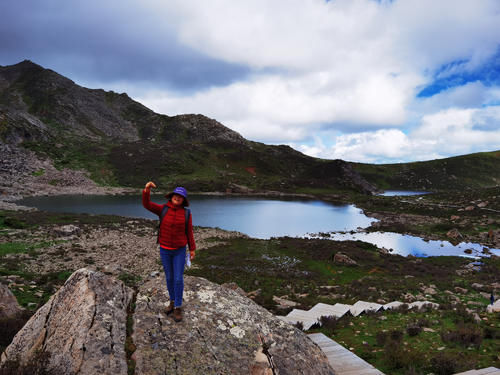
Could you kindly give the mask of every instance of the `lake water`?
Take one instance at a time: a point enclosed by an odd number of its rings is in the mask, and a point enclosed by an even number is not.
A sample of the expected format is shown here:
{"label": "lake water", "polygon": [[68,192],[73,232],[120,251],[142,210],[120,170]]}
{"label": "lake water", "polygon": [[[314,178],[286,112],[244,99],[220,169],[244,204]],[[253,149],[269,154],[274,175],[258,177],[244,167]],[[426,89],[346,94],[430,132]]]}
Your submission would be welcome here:
{"label": "lake water", "polygon": [[385,196],[402,196],[421,195],[430,194],[430,192],[418,191],[405,191],[391,190],[387,190],[380,194],[380,195]]}
{"label": "lake water", "polygon": [[[310,234],[337,232],[330,235],[333,240],[360,240],[393,250],[394,254],[422,256],[456,255],[463,256],[480,256],[483,248],[480,244],[463,243],[455,246],[446,241],[426,241],[418,237],[384,232],[367,233],[363,232],[347,233],[338,233],[355,231],[359,228],[366,228],[375,220],[364,215],[361,210],[352,205],[335,205],[320,201],[308,200],[286,200],[240,197],[210,196],[194,196],[189,197],[194,225],[239,231],[252,237],[264,239],[283,236],[297,236],[318,237]],[[141,196],[98,196],[69,196],[31,197],[18,202],[23,205],[36,207],[41,210],[56,212],[101,214],[112,214],[130,217],[157,219],[157,216],[142,208]],[[165,198],[161,195],[153,195],[152,200],[157,203],[165,203]],[[493,253],[500,256],[500,249],[489,249]],[[463,253],[467,249],[473,249],[473,254]]]}
{"label": "lake water", "polygon": [[[282,236],[302,236],[309,232],[348,231],[368,227],[375,219],[365,216],[361,210],[352,205],[334,205],[320,201],[308,200],[285,200],[239,197],[209,196],[193,196],[189,197],[194,225],[210,227],[217,227],[227,230],[235,230],[256,238],[266,238]],[[68,195],[64,196],[40,197],[31,197],[18,202],[23,205],[36,207],[41,210],[57,212],[103,214],[113,214],[130,217],[157,219],[159,217],[144,209],[140,196],[101,196]],[[164,195],[152,195],[151,200],[157,203],[165,203]]]}
{"label": "lake water", "polygon": [[[393,253],[405,256],[412,255],[419,257],[436,256],[465,256],[473,258],[480,256],[484,256],[483,251],[484,246],[474,243],[464,242],[454,245],[447,241],[425,240],[419,237],[389,232],[357,232],[355,233],[331,233],[329,238],[340,241],[347,240],[358,240],[374,244],[381,248],[385,248]],[[489,249],[491,253],[500,256],[500,249]],[[306,236],[312,238],[322,238],[320,236],[313,234]],[[468,249],[472,250],[471,255],[463,252]]]}

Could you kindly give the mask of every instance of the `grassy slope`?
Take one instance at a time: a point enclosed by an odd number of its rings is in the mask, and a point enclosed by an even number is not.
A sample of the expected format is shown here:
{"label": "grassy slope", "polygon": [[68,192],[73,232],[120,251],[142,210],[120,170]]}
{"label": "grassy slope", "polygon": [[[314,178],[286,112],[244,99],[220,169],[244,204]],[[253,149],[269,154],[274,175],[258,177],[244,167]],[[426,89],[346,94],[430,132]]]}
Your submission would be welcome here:
{"label": "grassy slope", "polygon": [[[236,239],[225,245],[220,245],[200,252],[195,263],[199,267],[186,271],[190,274],[207,278],[218,283],[235,282],[247,292],[258,290],[255,301],[276,313],[286,314],[288,310],[279,310],[272,299],[273,295],[300,302],[299,308],[308,309],[318,302],[329,303],[353,303],[358,300],[373,301],[383,298],[386,302],[402,299],[403,293],[420,294],[423,286],[433,285],[437,291],[437,295],[421,297],[441,304],[440,310],[418,311],[395,311],[333,321],[314,331],[321,331],[388,374],[401,374],[452,373],[477,367],[500,366],[498,347],[500,336],[500,318],[493,314],[479,313],[483,319],[479,324],[473,322],[472,315],[465,312],[465,307],[480,305],[479,311],[483,311],[489,300],[479,291],[471,288],[473,282],[486,285],[497,280],[496,276],[500,271],[500,259],[486,259],[481,271],[458,276],[454,271],[470,261],[460,257],[435,257],[415,259],[379,253],[374,246],[361,242],[338,242],[327,240],[308,240],[289,238],[278,238],[269,240]],[[333,255],[341,250],[358,262],[358,266],[339,265],[332,261]],[[417,325],[433,330],[425,333],[422,329],[413,336],[408,329]],[[459,301],[457,305],[452,305],[450,294],[456,294]],[[455,287],[468,289],[464,294],[446,292],[455,291]],[[320,286],[331,285],[332,291]],[[489,292],[486,286],[483,293]]]}
{"label": "grassy slope", "polygon": [[352,163],[354,169],[370,182],[375,183],[380,189],[427,190],[462,190],[466,188],[476,188],[498,186],[500,182],[500,150],[491,152],[484,152],[430,161],[395,164],[384,164],[378,165],[372,164]]}

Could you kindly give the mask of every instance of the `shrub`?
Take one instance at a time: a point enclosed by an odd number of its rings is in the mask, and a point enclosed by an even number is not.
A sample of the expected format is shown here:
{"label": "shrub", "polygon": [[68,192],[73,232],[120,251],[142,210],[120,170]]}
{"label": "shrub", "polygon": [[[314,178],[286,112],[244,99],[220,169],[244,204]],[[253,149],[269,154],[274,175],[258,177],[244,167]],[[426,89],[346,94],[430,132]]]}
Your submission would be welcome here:
{"label": "shrub", "polygon": [[431,359],[431,363],[432,371],[437,375],[450,375],[455,373],[458,371],[457,364],[457,360],[456,356],[446,353],[440,353]]}
{"label": "shrub", "polygon": [[423,328],[416,324],[412,324],[408,326],[406,330],[409,336],[414,337],[412,336],[416,336],[421,333],[422,329]]}
{"label": "shrub", "polygon": [[430,323],[428,319],[422,318],[418,320],[416,324],[417,325],[422,328],[425,327],[429,327],[430,325]]}
{"label": "shrub", "polygon": [[458,325],[456,330],[450,330],[446,332],[441,332],[441,338],[443,342],[454,343],[461,345],[465,347],[473,346],[479,348],[481,344],[483,336],[480,328],[476,326],[472,325],[464,325],[460,324],[462,325]]}
{"label": "shrub", "polygon": [[406,357],[402,346],[398,343],[392,340],[386,342],[384,349],[384,355],[385,361],[388,367],[393,369],[405,367],[404,366],[406,362],[405,357]]}
{"label": "shrub", "polygon": [[486,339],[500,339],[500,329],[497,329],[493,327],[487,327],[485,328],[484,329],[484,333],[483,337]]}
{"label": "shrub", "polygon": [[386,342],[388,337],[388,333],[387,332],[379,331],[381,332],[377,332],[376,337],[376,341],[378,346],[384,346]]}
{"label": "shrub", "polygon": [[399,343],[402,341],[404,333],[400,330],[391,330],[390,332],[390,336],[391,340],[397,343]]}
{"label": "shrub", "polygon": [[298,321],[295,323],[295,327],[300,330],[302,331],[304,330],[304,326],[302,321]]}
{"label": "shrub", "polygon": [[335,330],[337,327],[337,320],[335,317],[331,316],[321,316],[320,319],[321,326],[330,333],[333,334]]}
{"label": "shrub", "polygon": [[454,353],[445,353],[440,353],[430,359],[431,368],[430,370],[437,375],[449,375],[475,367],[476,363],[472,360],[460,354]]}

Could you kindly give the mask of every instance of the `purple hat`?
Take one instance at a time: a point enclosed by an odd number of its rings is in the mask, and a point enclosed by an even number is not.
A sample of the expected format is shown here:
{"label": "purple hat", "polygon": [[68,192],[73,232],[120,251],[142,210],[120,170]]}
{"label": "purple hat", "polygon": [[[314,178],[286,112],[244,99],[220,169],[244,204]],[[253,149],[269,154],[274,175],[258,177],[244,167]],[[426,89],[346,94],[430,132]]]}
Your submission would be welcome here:
{"label": "purple hat", "polygon": [[166,195],[166,197],[170,199],[174,194],[180,195],[180,196],[184,197],[183,205],[184,207],[189,206],[189,202],[187,198],[187,190],[183,187],[176,187],[172,192]]}

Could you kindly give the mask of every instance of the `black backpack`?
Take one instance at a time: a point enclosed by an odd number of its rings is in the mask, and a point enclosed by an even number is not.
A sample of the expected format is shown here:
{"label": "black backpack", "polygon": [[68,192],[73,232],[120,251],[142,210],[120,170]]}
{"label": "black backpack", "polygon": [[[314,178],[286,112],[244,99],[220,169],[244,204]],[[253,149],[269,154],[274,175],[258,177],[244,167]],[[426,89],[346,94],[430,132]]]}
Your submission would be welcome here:
{"label": "black backpack", "polygon": [[[166,215],[169,208],[167,205],[164,205],[161,212],[159,219],[158,229],[157,238],[157,243],[159,244],[160,227],[163,220]],[[185,229],[186,237],[188,237],[188,222],[190,213],[190,209],[188,208],[184,208],[185,212]]]}

